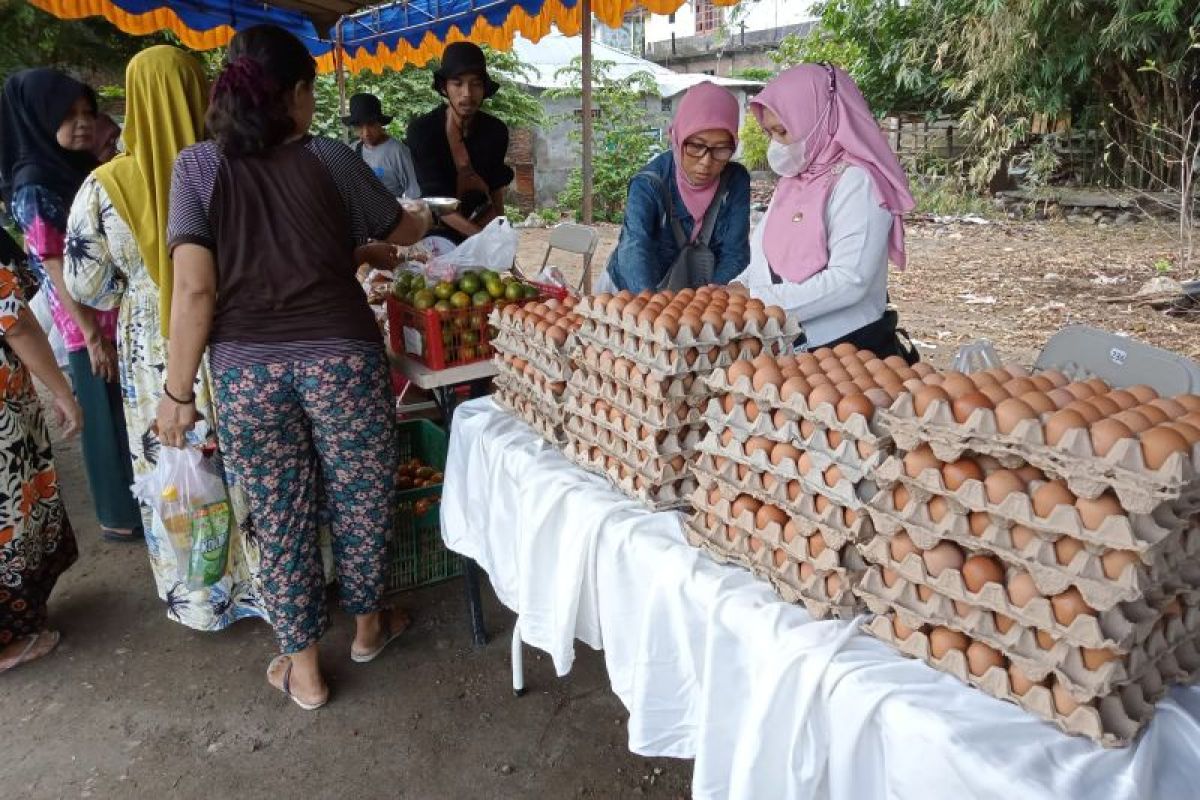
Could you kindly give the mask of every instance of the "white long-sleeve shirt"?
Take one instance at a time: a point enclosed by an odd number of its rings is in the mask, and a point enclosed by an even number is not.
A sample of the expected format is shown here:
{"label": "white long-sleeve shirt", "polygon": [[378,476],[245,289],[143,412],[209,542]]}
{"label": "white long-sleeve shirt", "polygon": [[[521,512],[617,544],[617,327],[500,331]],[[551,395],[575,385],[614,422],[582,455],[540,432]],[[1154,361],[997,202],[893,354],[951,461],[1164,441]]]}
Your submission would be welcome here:
{"label": "white long-sleeve shirt", "polygon": [[802,282],[773,283],[763,245],[764,228],[774,209],[774,201],[751,235],[751,260],[747,268],[736,280],[747,286],[753,296],[783,308],[803,325],[809,347],[813,348],[838,339],[880,318],[887,307],[888,244],[892,222],[892,214],[880,205],[874,195],[872,179],[868,171],[856,166],[846,166],[830,196],[825,213],[829,258],[827,267]]}

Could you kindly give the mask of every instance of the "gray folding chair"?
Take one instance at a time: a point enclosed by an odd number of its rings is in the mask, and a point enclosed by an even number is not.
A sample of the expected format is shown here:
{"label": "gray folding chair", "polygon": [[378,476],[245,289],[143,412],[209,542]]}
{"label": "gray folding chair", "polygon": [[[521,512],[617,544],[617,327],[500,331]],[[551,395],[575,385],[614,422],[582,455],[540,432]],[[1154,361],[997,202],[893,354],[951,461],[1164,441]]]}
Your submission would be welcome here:
{"label": "gray folding chair", "polygon": [[545,268],[549,262],[552,251],[557,249],[582,256],[583,268],[578,289],[585,294],[590,293],[592,282],[592,262],[599,240],[598,230],[593,227],[571,223],[560,223],[552,229],[550,239],[540,268]]}

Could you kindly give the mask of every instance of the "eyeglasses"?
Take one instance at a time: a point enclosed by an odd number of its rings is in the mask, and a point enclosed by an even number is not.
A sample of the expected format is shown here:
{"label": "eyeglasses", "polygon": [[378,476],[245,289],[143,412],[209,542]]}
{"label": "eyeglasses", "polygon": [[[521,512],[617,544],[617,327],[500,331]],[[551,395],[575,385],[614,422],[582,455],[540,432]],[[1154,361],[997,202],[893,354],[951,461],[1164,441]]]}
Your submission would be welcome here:
{"label": "eyeglasses", "polygon": [[727,162],[732,158],[735,152],[735,147],[728,145],[711,146],[700,142],[686,140],[683,144],[683,150],[686,155],[697,159],[701,159],[710,154],[714,161],[721,162]]}

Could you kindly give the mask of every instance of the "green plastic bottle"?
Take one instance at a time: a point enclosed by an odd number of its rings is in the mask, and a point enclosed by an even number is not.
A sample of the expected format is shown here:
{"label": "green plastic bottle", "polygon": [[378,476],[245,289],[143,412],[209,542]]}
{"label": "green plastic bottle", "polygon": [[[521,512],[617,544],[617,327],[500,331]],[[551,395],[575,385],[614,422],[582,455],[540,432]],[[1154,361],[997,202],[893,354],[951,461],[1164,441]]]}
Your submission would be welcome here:
{"label": "green plastic bottle", "polygon": [[231,510],[227,499],[194,509],[191,515],[192,545],[188,573],[188,588],[194,590],[214,585],[223,577],[227,563],[230,535]]}

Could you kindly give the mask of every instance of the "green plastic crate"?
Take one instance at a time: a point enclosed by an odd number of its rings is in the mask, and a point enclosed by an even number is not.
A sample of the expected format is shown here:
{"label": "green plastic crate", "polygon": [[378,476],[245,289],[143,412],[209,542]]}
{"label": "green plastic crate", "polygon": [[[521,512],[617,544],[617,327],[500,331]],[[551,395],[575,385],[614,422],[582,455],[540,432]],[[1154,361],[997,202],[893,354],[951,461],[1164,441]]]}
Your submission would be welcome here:
{"label": "green plastic crate", "polygon": [[[416,514],[417,502],[441,497],[442,485],[399,491],[394,536],[388,547],[387,591],[392,592],[406,590],[446,580],[462,573],[461,557],[444,547],[440,530],[440,502],[428,503],[429,508],[420,514]],[[414,458],[442,472],[445,468],[448,446],[448,435],[442,428],[429,420],[416,419],[399,422],[400,462]]]}

